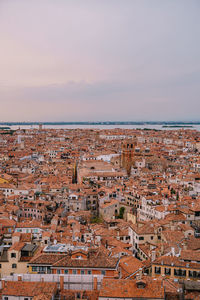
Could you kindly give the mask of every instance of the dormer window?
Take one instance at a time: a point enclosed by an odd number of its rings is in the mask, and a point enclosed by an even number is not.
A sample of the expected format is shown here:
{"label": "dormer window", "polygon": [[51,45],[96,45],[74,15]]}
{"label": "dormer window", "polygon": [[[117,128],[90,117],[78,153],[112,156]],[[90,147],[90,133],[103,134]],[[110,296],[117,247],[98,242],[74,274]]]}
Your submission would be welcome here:
{"label": "dormer window", "polygon": [[144,289],[146,287],[146,283],[142,280],[138,281],[135,283],[137,284],[137,288],[142,289]]}

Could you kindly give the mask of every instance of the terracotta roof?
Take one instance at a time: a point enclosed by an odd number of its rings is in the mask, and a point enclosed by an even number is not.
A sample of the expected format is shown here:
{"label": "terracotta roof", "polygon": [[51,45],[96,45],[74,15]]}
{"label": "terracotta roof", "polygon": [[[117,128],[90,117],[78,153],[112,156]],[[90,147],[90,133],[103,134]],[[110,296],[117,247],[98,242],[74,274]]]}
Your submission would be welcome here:
{"label": "terracotta roof", "polygon": [[23,242],[17,242],[15,243],[10,247],[8,251],[20,251],[25,245],[25,243]]}
{"label": "terracotta roof", "polygon": [[17,223],[12,219],[0,219],[0,226],[5,227],[12,227]]}
{"label": "terracotta roof", "polygon": [[200,263],[200,252],[191,250],[182,250],[181,253],[180,259],[194,261],[199,261]]}
{"label": "terracotta roof", "polygon": [[135,272],[137,272],[141,267],[142,269],[143,265],[142,261],[141,261],[136,258],[132,256],[127,256],[120,259],[119,265],[121,268],[122,279],[127,277]]}
{"label": "terracotta roof", "polygon": [[164,299],[164,287],[162,286],[162,282],[159,280],[155,280],[145,277],[145,280],[142,280],[142,284],[143,282],[145,286],[144,288],[139,288],[137,284],[136,280],[114,279],[103,279],[101,288],[99,297],[100,296],[105,298],[110,297],[115,298],[119,298],[144,299]]}
{"label": "terracotta roof", "polygon": [[51,265],[57,262],[65,257],[67,255],[59,254],[45,254],[43,253],[36,257],[32,257],[34,258],[30,261],[30,264],[36,265],[34,264],[47,265]]}
{"label": "terracotta roof", "polygon": [[176,241],[176,243],[182,240],[183,238],[184,240],[184,233],[181,231],[176,230],[176,231],[169,230],[165,230],[163,231],[162,232],[162,236],[165,237],[166,241],[171,243],[175,243]]}
{"label": "terracotta roof", "polygon": [[116,269],[118,261],[118,258],[114,258],[106,256],[102,253],[100,251],[96,252],[97,251],[92,251],[88,253],[88,255],[87,259],[72,259],[70,255],[65,256],[64,258],[55,263],[54,263],[53,267],[57,268],[58,267],[68,267],[77,268],[75,267],[84,268],[107,268]]}
{"label": "terracotta roof", "polygon": [[51,296],[56,293],[55,292],[57,288],[57,284],[52,282],[33,282],[15,281],[7,281],[9,282],[5,282],[5,286],[2,291],[2,295],[7,296],[18,296],[18,297],[22,296],[32,297],[43,294],[44,295],[51,295]]}
{"label": "terracotta roof", "polygon": [[192,268],[200,270],[200,265],[199,263],[187,262],[181,260],[181,257],[171,256],[162,256],[156,259],[156,260],[151,263],[154,265],[164,265],[178,267],[188,268]]}

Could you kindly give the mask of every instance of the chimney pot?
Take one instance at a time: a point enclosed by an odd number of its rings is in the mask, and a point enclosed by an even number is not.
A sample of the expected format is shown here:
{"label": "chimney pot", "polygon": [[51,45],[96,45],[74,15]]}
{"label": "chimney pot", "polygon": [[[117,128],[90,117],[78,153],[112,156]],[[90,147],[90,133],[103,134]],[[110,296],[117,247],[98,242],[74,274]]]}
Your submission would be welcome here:
{"label": "chimney pot", "polygon": [[93,281],[93,286],[94,290],[97,290],[97,277],[95,275]]}
{"label": "chimney pot", "polygon": [[63,291],[64,289],[64,276],[60,276],[60,290]]}

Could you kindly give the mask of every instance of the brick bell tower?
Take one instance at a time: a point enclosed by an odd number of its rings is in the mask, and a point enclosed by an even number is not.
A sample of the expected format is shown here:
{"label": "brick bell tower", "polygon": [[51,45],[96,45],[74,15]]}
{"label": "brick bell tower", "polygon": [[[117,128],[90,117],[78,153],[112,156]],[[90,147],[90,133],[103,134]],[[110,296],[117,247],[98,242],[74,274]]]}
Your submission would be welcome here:
{"label": "brick bell tower", "polygon": [[135,142],[133,141],[127,141],[122,143],[121,158],[121,167],[125,169],[126,169],[128,176],[130,176],[131,172],[131,168],[133,164],[134,158],[135,146]]}

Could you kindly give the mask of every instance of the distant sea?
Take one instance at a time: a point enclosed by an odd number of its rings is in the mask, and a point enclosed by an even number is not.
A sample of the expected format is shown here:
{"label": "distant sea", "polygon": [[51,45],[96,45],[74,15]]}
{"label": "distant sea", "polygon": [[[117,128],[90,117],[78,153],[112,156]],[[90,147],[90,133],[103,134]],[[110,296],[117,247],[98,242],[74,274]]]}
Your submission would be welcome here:
{"label": "distant sea", "polygon": [[126,129],[138,129],[161,130],[168,130],[187,129],[196,130],[200,131],[200,122],[163,122],[39,122],[31,122],[33,123],[27,122],[5,122],[0,124],[0,128],[7,126],[14,130],[19,129],[17,128],[24,129],[29,129],[38,128],[39,124],[42,124],[44,129],[78,129],[76,128],[85,129],[113,129],[117,128]]}

